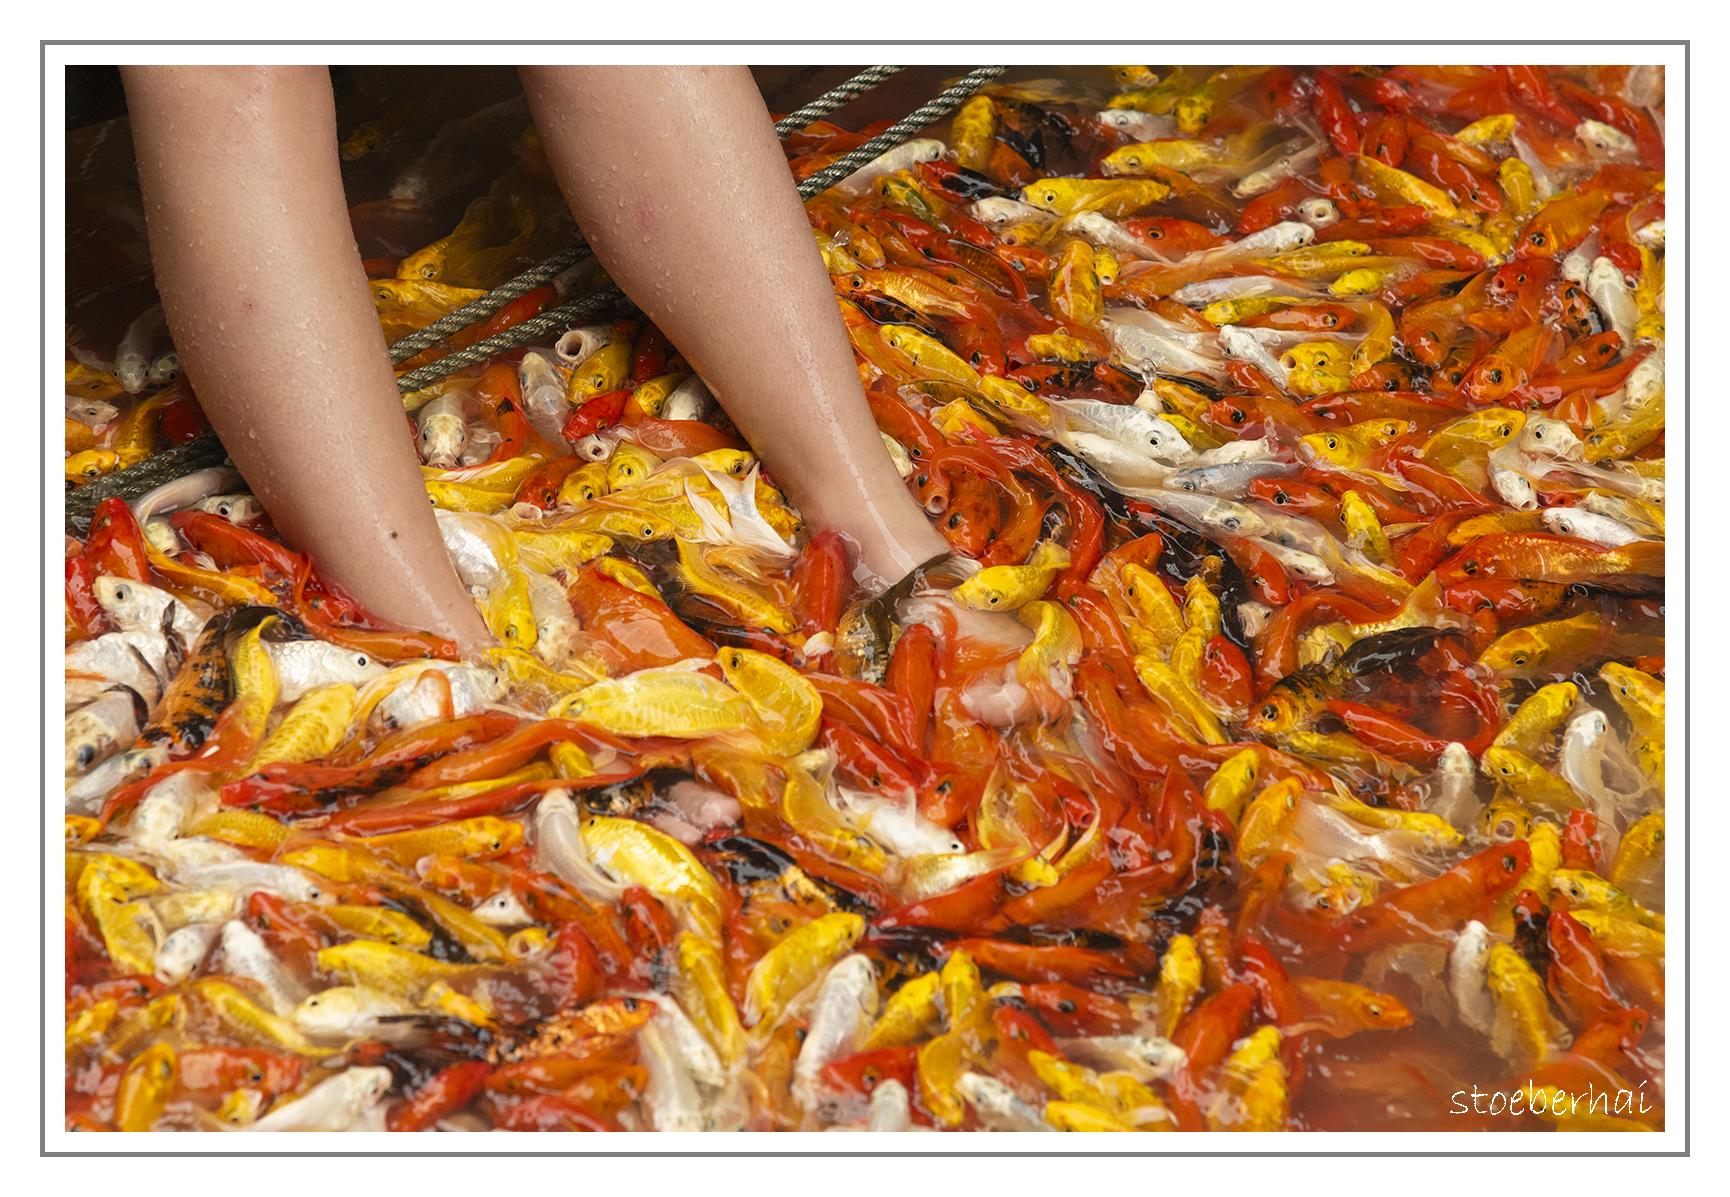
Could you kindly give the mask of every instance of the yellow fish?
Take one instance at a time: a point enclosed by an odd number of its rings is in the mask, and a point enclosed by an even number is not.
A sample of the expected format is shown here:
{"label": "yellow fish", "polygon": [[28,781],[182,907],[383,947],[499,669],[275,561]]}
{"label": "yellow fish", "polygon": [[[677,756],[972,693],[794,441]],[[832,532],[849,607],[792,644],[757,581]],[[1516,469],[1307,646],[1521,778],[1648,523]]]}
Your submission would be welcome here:
{"label": "yellow fish", "polygon": [[815,981],[824,969],[850,951],[865,930],[865,920],[860,915],[838,912],[824,915],[792,932],[773,947],[754,965],[746,979],[743,1016],[746,1025],[773,1027],[788,1002]]}
{"label": "yellow fish", "polygon": [[749,729],[756,725],[756,713],[748,700],[734,689],[704,673],[676,668],[644,669],[627,676],[602,680],[564,698],[551,709],[550,717],[577,720],[625,737],[667,736],[684,739],[702,739],[719,732]]}
{"label": "yellow fish", "polygon": [[1021,566],[995,566],[982,569],[951,591],[953,600],[963,606],[975,609],[1005,611],[1017,609],[1041,597],[1052,582],[1071,563],[1068,551],[1052,542],[1042,540],[1034,549],[1026,564]]}

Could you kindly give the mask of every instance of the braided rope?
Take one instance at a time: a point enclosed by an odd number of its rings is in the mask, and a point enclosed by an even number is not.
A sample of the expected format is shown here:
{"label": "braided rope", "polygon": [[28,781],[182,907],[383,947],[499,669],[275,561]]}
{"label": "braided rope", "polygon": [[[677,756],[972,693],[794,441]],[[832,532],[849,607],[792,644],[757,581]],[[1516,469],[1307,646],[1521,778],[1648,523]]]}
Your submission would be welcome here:
{"label": "braided rope", "polygon": [[775,128],[778,136],[783,139],[865,93],[904,68],[900,66],[881,65],[869,67],[776,123]]}

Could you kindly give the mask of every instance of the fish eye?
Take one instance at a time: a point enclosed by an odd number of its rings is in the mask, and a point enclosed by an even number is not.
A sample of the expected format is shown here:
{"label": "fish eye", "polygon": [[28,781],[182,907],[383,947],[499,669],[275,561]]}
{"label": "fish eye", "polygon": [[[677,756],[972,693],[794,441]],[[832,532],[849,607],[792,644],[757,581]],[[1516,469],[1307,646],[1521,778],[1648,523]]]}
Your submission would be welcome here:
{"label": "fish eye", "polygon": [[1241,520],[1237,517],[1233,516],[1223,520],[1223,526],[1229,530],[1234,532],[1240,529],[1241,525]]}
{"label": "fish eye", "polygon": [[1502,859],[1502,866],[1506,872],[1515,872],[1518,868],[1518,858],[1512,853],[1505,855]]}
{"label": "fish eye", "polygon": [[1325,438],[1326,447],[1330,450],[1336,450],[1338,447],[1338,439],[1333,436],[1329,436]]}
{"label": "fish eye", "polygon": [[79,768],[86,768],[94,761],[95,751],[91,746],[87,745],[79,749],[76,756],[76,761]]}
{"label": "fish eye", "polygon": [[1262,709],[1261,714],[1264,719],[1271,720],[1277,717],[1278,713],[1277,707],[1272,704],[1266,704]]}
{"label": "fish eye", "polygon": [[130,596],[130,587],[123,585],[115,587],[114,593],[116,600],[124,600]]}
{"label": "fish eye", "polygon": [[1514,664],[1518,667],[1522,667],[1526,664],[1528,659],[1525,654],[1516,654],[1512,659]]}
{"label": "fish eye", "polygon": [[1380,1018],[1383,1014],[1383,1009],[1379,1003],[1370,1003],[1367,1008],[1369,1013],[1374,1017]]}
{"label": "fish eye", "polygon": [[1478,571],[1478,563],[1474,560],[1469,560],[1462,564],[1463,571],[1468,575],[1475,575]]}

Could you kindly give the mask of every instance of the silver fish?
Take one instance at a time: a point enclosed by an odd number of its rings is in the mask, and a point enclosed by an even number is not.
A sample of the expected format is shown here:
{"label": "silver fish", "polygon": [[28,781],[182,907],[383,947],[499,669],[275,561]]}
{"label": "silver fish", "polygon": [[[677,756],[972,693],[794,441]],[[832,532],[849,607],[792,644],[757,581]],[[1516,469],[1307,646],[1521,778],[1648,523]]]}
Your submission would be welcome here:
{"label": "silver fish", "polygon": [[995,1130],[1034,1132],[1052,1130],[1045,1122],[1042,1112],[1029,1104],[996,1078],[970,1071],[963,1074],[955,1083],[956,1090],[976,1111],[981,1122]]}
{"label": "silver fish", "polygon": [[1480,921],[1468,921],[1456,938],[1448,957],[1447,985],[1462,1021],[1471,1028],[1487,1035],[1492,1032],[1497,1017],[1494,998],[1489,989],[1489,950],[1491,941],[1488,929]]}
{"label": "silver fish", "polygon": [[348,1069],[325,1080],[298,1099],[241,1129],[252,1132],[275,1131],[343,1131],[349,1129],[382,1100],[392,1084],[392,1072],[385,1067],[360,1067]]}

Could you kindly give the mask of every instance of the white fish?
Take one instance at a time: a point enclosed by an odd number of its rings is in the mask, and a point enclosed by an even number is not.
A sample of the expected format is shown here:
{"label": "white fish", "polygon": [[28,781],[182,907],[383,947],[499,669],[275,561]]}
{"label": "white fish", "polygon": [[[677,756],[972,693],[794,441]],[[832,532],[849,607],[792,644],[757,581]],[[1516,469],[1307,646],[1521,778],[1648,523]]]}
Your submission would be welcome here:
{"label": "white fish", "polygon": [[1264,275],[1242,275],[1203,280],[1183,286],[1172,294],[1172,298],[1183,305],[1198,309],[1221,300],[1270,296],[1300,298],[1324,297],[1327,293],[1325,288]]}
{"label": "white fish", "polygon": [[588,899],[601,902],[617,902],[626,888],[607,877],[591,859],[582,836],[576,811],[568,790],[557,787],[544,793],[537,803],[534,815],[534,835],[536,864],[573,886]]}
{"label": "white fish", "polygon": [[[415,683],[422,674],[434,670],[443,673],[449,684],[453,718],[460,718],[481,712],[504,697],[505,687],[496,672],[454,662],[428,661],[415,663],[403,674],[403,666],[369,682],[367,688],[389,682],[392,689],[378,703],[371,718],[378,727],[391,728],[407,726],[443,715],[441,691],[436,702],[433,693],[419,690]],[[356,697],[356,709],[363,709],[372,696],[364,688]]]}
{"label": "white fish", "polygon": [[159,386],[172,381],[181,372],[181,361],[178,352],[172,350],[156,358],[150,365],[146,380],[149,386]]}
{"label": "white fish", "polygon": [[417,1029],[412,1024],[388,1023],[384,1019],[420,1013],[417,1008],[374,991],[339,985],[305,997],[288,1016],[295,1026],[310,1038],[328,1041],[347,1041],[364,1038],[375,1038],[395,1041],[417,1034]]}
{"label": "white fish", "polygon": [[148,748],[123,752],[103,762],[90,772],[65,788],[65,811],[69,814],[94,815],[108,795],[125,783],[142,776],[166,761],[168,748],[162,745],[153,745]]}
{"label": "white fish", "polygon": [[388,668],[368,654],[320,640],[300,640],[277,643],[266,641],[266,648],[277,670],[279,687],[278,702],[293,702],[316,689],[344,683],[359,687],[386,673]]}
{"label": "white fish", "polygon": [[809,1109],[817,1102],[815,1088],[819,1072],[828,1063],[852,1054],[867,1032],[878,1011],[879,999],[875,967],[869,957],[856,953],[839,960],[826,974],[812,1008],[808,1029],[794,1067],[791,1093],[802,1105]]}
{"label": "white fish", "polygon": [[[1570,719],[1563,736],[1556,771],[1587,802],[1598,817],[1605,855],[1612,858],[1620,842],[1618,812],[1630,824],[1647,812],[1655,794],[1652,786],[1619,738],[1611,730],[1603,713],[1588,707]],[[1620,784],[1611,785],[1607,772]]]}
{"label": "white fish", "polygon": [[1313,197],[1300,203],[1297,210],[1298,216],[1306,223],[1318,230],[1329,227],[1340,220],[1340,214],[1332,202],[1322,197]]}
{"label": "white fish", "polygon": [[1337,860],[1381,863],[1408,877],[1427,877],[1441,873],[1441,868],[1421,857],[1427,843],[1421,834],[1400,830],[1369,832],[1334,809],[1305,798],[1300,800],[1287,842],[1295,841],[1302,844],[1301,856],[1308,855],[1325,863]]}
{"label": "white fish", "polygon": [[183,927],[169,934],[158,946],[154,960],[154,976],[168,984],[177,986],[193,975],[221,934],[221,925],[202,923]]}
{"label": "white fish", "polygon": [[506,928],[516,928],[530,925],[536,921],[528,912],[515,893],[506,889],[475,906],[472,913],[480,921],[492,926]]}
{"label": "white fish", "polygon": [[1320,157],[1321,143],[1313,143],[1277,161],[1242,177],[1232,189],[1234,197],[1245,199],[1260,195],[1271,190],[1285,179],[1306,171]]}
{"label": "white fish", "polygon": [[834,189],[853,195],[863,194],[877,178],[902,170],[908,170],[920,163],[934,161],[942,157],[947,148],[944,142],[935,138],[911,139],[879,155],[833,185]]}
{"label": "white fish", "polygon": [[447,552],[462,584],[491,591],[507,582],[506,567],[517,564],[518,557],[514,538],[502,523],[484,515],[439,509],[434,511]]}
{"label": "white fish", "polygon": [[1303,221],[1284,221],[1224,245],[1190,254],[1184,259],[1184,263],[1252,257],[1264,257],[1297,249],[1313,243],[1316,229]]}
{"label": "white fish", "polygon": [[1087,1066],[1107,1070],[1124,1069],[1144,1083],[1172,1078],[1188,1063],[1184,1050],[1160,1036],[1143,1035],[1060,1038],[1053,1040],[1064,1057]]}
{"label": "white fish", "polygon": [[212,469],[198,470],[148,491],[131,501],[131,515],[142,525],[153,516],[197,506],[212,495],[223,495],[246,484],[239,471],[221,464]]}
{"label": "white fish", "polygon": [[1539,505],[1539,498],[1531,479],[1519,471],[1503,465],[1492,457],[1487,463],[1491,483],[1497,494],[1513,509],[1523,511],[1535,510]]}
{"label": "white fish", "polygon": [[1180,491],[1157,489],[1135,489],[1125,491],[1152,504],[1166,514],[1212,538],[1250,536],[1258,536],[1267,531],[1267,524],[1258,513],[1247,506],[1232,500]]}
{"label": "white fish", "polygon": [[156,848],[181,836],[182,831],[203,807],[214,809],[218,801],[218,787],[204,774],[194,769],[173,774],[154,784],[138,804],[127,827],[128,838]]}
{"label": "white fish", "polygon": [[870,1132],[893,1132],[908,1131],[912,1129],[910,1105],[910,1097],[906,1088],[900,1081],[890,1078],[879,1082],[872,1091],[866,1130]]}
{"label": "white fish", "polygon": [[1173,118],[1126,108],[1101,110],[1095,114],[1100,122],[1129,136],[1133,143],[1141,143],[1178,136],[1178,131]]}
{"label": "white fish", "polygon": [[1264,539],[1256,539],[1256,543],[1273,555],[1287,572],[1303,581],[1323,585],[1332,585],[1335,580],[1335,575],[1324,560],[1300,549],[1290,548],[1275,541]]}
{"label": "white fish", "polygon": [[1111,438],[1092,433],[1053,429],[1054,438],[1081,457],[1109,483],[1117,489],[1162,487],[1175,467],[1161,463]]}
{"label": "white fish", "polygon": [[1265,527],[1263,538],[1288,548],[1300,550],[1325,560],[1329,554],[1339,552],[1339,544],[1318,521],[1285,512],[1270,504],[1255,501],[1245,505],[1261,519]]}
{"label": "white fish", "polygon": [[1235,499],[1247,498],[1251,483],[1262,478],[1287,477],[1299,472],[1301,467],[1295,464],[1269,460],[1243,460],[1188,467],[1177,471],[1167,478],[1164,485],[1168,488]]}
{"label": "white fish", "polygon": [[555,668],[561,668],[577,650],[581,640],[580,629],[566,592],[547,575],[525,568],[524,573],[536,630],[535,654]]}
{"label": "white fish", "polygon": [[95,701],[80,708],[65,719],[65,773],[67,777],[81,776],[135,740],[139,730],[139,708],[143,705],[135,690],[122,686],[109,689]]}
{"label": "white fish", "polygon": [[[642,1099],[648,1109],[653,1127],[658,1131],[703,1131],[701,1103],[695,1084],[668,1035],[659,1025],[652,1021],[638,1031],[639,1058],[648,1075]],[[664,999],[657,994],[657,1003]]]}
{"label": "white fish", "polygon": [[530,350],[519,365],[519,382],[524,416],[540,435],[555,445],[563,444],[562,429],[572,409],[557,369],[555,356],[544,350]]}
{"label": "white fish", "polygon": [[1566,422],[1550,417],[1530,415],[1515,442],[1519,449],[1527,453],[1545,457],[1581,459],[1584,446]]}
{"label": "white fish", "polygon": [[1623,160],[1635,157],[1637,152],[1634,140],[1625,133],[1603,122],[1587,119],[1575,127],[1574,136],[1587,150],[1593,159],[1599,161]]}
{"label": "white fish", "polygon": [[661,412],[661,418],[672,420],[702,420],[714,410],[715,402],[712,392],[700,376],[694,375],[680,383],[667,397]]}
{"label": "white fish", "polygon": [[92,588],[98,603],[108,618],[123,632],[161,633],[166,612],[171,629],[185,650],[190,650],[203,629],[204,621],[168,592],[130,579],[106,575],[96,578]]}
{"label": "white fish", "polygon": [[141,530],[147,545],[166,556],[176,556],[188,547],[168,520],[161,517],[155,517],[143,524]]}
{"label": "white fish", "polygon": [[1154,373],[1201,373],[1217,379],[1224,378],[1226,365],[1211,335],[1187,329],[1152,312],[1126,306],[1112,306],[1096,320],[1096,326],[1107,335],[1118,358],[1145,376]]}
{"label": "white fish", "polygon": [[1044,210],[1011,198],[1000,196],[994,196],[975,201],[971,208],[972,215],[982,223],[995,230],[1026,223],[1033,223],[1045,228],[1057,224],[1060,218]]}
{"label": "white fish", "polygon": [[1065,427],[1107,437],[1143,455],[1162,462],[1179,463],[1191,460],[1197,455],[1187,440],[1175,426],[1161,416],[1140,407],[1096,401],[1054,399],[1049,405],[1062,413]]}
{"label": "white fish", "polygon": [[955,1081],[955,1089],[977,1112],[981,1122],[995,1130],[1008,1131],[1051,1131],[1040,1111],[1026,1102],[996,1078],[969,1071]]}
{"label": "white fish", "polygon": [[426,465],[440,469],[454,469],[467,443],[467,422],[465,418],[463,393],[450,390],[421,407],[415,415],[421,456]]}
{"label": "white fish", "polygon": [[674,997],[661,993],[643,993],[635,995],[652,1001],[656,1009],[650,1023],[664,1032],[683,1065],[695,1081],[711,1088],[720,1088],[726,1084],[726,1070],[707,1039],[691,1020]]}
{"label": "white fish", "polygon": [[1563,257],[1560,272],[1564,279],[1583,287],[1589,278],[1592,263],[1598,255],[1599,240],[1598,233],[1594,230],[1587,239]]}
{"label": "white fish", "polygon": [[101,400],[67,393],[65,400],[65,418],[81,423],[91,428],[100,428],[112,421],[119,415],[118,408]]}
{"label": "white fish", "polygon": [[167,327],[163,305],[157,303],[140,314],[128,327],[117,346],[114,375],[128,393],[137,394],[143,391],[147,385],[153,345],[156,335]]}
{"label": "white fish", "polygon": [[1640,407],[1656,397],[1663,391],[1665,383],[1665,365],[1663,352],[1659,350],[1648,355],[1630,371],[1624,386],[1627,403]]}
{"label": "white fish", "polygon": [[322,1082],[296,1101],[277,1108],[263,1118],[241,1129],[245,1131],[346,1131],[382,1100],[392,1083],[391,1070],[383,1067],[360,1067],[348,1069]]}
{"label": "white fish", "polygon": [[1123,226],[1096,211],[1089,211],[1070,218],[1065,227],[1097,246],[1101,246],[1123,257],[1155,260],[1159,257],[1144,243]]}
{"label": "white fish", "polygon": [[1422,807],[1425,812],[1437,815],[1463,833],[1468,833],[1476,826],[1480,805],[1476,797],[1477,771],[1470,753],[1463,743],[1451,742],[1443,751],[1436,770],[1427,780],[1429,798]]}
{"label": "white fish", "polygon": [[1588,294],[1621,338],[1623,345],[1632,345],[1634,341],[1634,330],[1640,318],[1638,306],[1629,289],[1620,268],[1608,257],[1599,257],[1593,263],[1585,285]]}
{"label": "white fish", "polygon": [[856,827],[891,852],[903,857],[965,852],[965,847],[951,830],[920,815],[910,794],[906,800],[873,795],[838,785],[835,791],[841,801],[841,807]]}
{"label": "white fish", "polygon": [[103,681],[103,688],[113,684],[125,685],[138,693],[150,708],[154,708],[178,667],[180,655],[178,644],[171,649],[165,636],[159,631],[132,631],[111,633],[78,643],[65,652],[65,672],[93,675]]}
{"label": "white fish", "polygon": [[787,561],[797,557],[797,551],[766,521],[757,507],[755,496],[762,463],[753,463],[750,473],[742,479],[712,470],[704,463],[696,462],[699,469],[720,492],[727,504],[725,519],[706,497],[698,493],[686,482],[686,497],[704,525],[705,534],[717,543],[737,545],[758,552],[774,561]]}
{"label": "white fish", "polygon": [[1665,241],[1665,221],[1661,219],[1647,223],[1633,232],[1632,239],[1635,243],[1656,249],[1664,249]]}
{"label": "white fish", "polygon": [[1625,525],[1611,517],[1571,507],[1546,508],[1541,518],[1545,527],[1561,535],[1587,540],[1609,547],[1616,547],[1644,539]]}
{"label": "white fish", "polygon": [[336,903],[335,895],[325,888],[323,882],[295,867],[251,862],[236,862],[202,866],[180,870],[172,877],[177,883],[194,889],[231,888],[243,897],[257,891],[270,892],[296,900],[328,905]]}
{"label": "white fish", "polygon": [[592,325],[570,330],[562,335],[554,345],[554,353],[567,375],[589,357],[611,343],[616,335],[609,325]]}
{"label": "white fish", "polygon": [[208,497],[197,504],[198,509],[236,523],[242,523],[260,518],[266,514],[261,502],[252,493],[238,492]]}
{"label": "white fish", "polygon": [[1447,973],[1447,986],[1462,1020],[1469,1027],[1487,1035],[1492,1032],[1496,1019],[1495,999],[1489,989],[1489,952],[1491,940],[1487,926],[1473,919],[1459,932],[1449,953]]}
{"label": "white fish", "polygon": [[304,987],[284,970],[282,965],[258,934],[237,919],[224,924],[221,930],[223,964],[224,973],[251,978],[264,986],[278,1016],[289,1016],[307,995]]}
{"label": "white fish", "polygon": [[1252,639],[1259,635],[1273,612],[1273,608],[1256,601],[1250,600],[1238,604],[1237,611],[1239,622],[1246,636]]}
{"label": "white fish", "polygon": [[1219,343],[1226,355],[1253,365],[1278,387],[1285,388],[1291,372],[1268,348],[1257,335],[1258,331],[1229,324],[1220,327],[1218,331]]}

